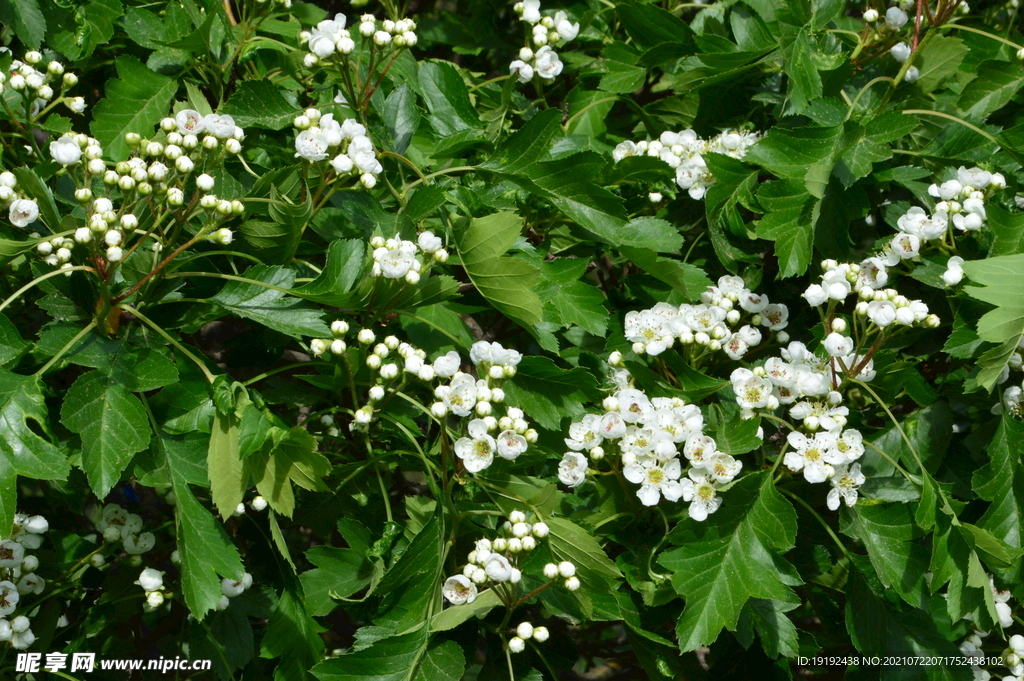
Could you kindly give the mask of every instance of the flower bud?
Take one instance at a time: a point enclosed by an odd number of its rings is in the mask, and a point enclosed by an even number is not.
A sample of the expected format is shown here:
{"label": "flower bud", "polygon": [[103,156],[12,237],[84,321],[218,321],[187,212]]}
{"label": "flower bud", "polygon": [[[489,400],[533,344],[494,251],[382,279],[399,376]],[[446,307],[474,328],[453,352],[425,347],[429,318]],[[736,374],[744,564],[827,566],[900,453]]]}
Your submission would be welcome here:
{"label": "flower bud", "polygon": [[311,353],[315,356],[319,356],[325,353],[329,349],[329,345],[327,341],[320,339],[314,339],[310,341],[310,347]]}
{"label": "flower bud", "polygon": [[567,590],[573,592],[577,591],[581,585],[580,581],[576,576],[566,579],[564,585]]}
{"label": "flower bud", "polygon": [[545,578],[552,580],[556,579],[559,575],[559,570],[557,564],[549,563],[544,566],[543,571]]}

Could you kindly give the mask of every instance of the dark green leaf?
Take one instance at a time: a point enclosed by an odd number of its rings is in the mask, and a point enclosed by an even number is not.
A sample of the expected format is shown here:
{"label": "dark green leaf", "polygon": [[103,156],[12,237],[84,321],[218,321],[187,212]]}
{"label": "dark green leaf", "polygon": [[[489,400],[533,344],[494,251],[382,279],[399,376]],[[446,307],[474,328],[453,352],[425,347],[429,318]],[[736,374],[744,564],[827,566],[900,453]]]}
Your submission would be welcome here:
{"label": "dark green leaf", "polygon": [[300,112],[281,95],[281,90],[268,80],[246,80],[239,83],[237,88],[228,101],[220,108],[220,112],[232,116],[238,126],[245,128],[251,127],[280,130],[290,126],[294,118]]}
{"label": "dark green leaf", "polygon": [[115,62],[119,78],[107,81],[105,97],[95,108],[91,129],[93,134],[103,145],[106,152],[113,160],[120,161],[126,159],[129,151],[124,135],[128,132],[136,132],[147,137],[160,120],[167,115],[170,103],[178,89],[178,82],[171,78],[155,73],[147,68],[134,56],[119,56]]}
{"label": "dark green leaf", "polygon": [[[230,281],[223,289],[209,300],[242,317],[255,321],[267,327],[293,337],[330,337],[330,330],[323,321],[323,312],[295,298],[286,298],[284,292],[254,284]],[[251,268],[245,272],[245,277],[281,288],[290,289],[295,277],[295,272],[284,268],[259,265]]]}

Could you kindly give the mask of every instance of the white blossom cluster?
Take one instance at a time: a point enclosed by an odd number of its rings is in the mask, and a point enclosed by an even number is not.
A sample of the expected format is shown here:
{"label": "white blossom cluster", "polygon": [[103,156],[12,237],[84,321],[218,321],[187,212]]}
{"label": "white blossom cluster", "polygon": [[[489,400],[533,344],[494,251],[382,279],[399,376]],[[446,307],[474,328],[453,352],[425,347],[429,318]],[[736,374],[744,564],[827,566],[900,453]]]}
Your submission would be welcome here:
{"label": "white blossom cluster", "polygon": [[[23,60],[13,60],[7,73],[0,72],[0,96],[8,88],[21,94],[30,107],[28,113],[30,118],[36,118],[58,95],[61,101],[72,113],[81,114],[86,110],[86,103],[83,97],[69,97],[64,93],[79,82],[77,75],[71,72],[66,72],[63,64],[58,61],[50,61],[42,69],[43,55],[35,50],[25,53]],[[59,93],[54,91],[55,79],[59,79]],[[9,52],[9,48],[1,48],[5,52]]]}
{"label": "white blossom cluster", "polygon": [[[454,606],[472,603],[477,598],[480,589],[487,587],[506,589],[500,585],[516,585],[522,580],[522,572],[519,566],[526,560],[526,555],[538,547],[538,541],[547,537],[550,531],[548,525],[541,521],[528,524],[526,513],[517,510],[511,512],[501,528],[501,535],[492,541],[486,538],[478,540],[467,558],[467,563],[461,573],[448,578],[442,588],[442,595]],[[576,566],[567,560],[557,564],[548,562],[543,569],[544,577],[551,583],[561,580],[564,587],[570,591],[577,591],[582,585],[576,574]],[[514,637],[510,643],[511,652],[521,652],[527,639],[532,637],[541,642],[547,639],[548,633],[544,627],[533,628],[529,623],[523,623],[517,629],[518,644]]]}
{"label": "white blossom cluster", "polygon": [[[339,13],[332,19],[322,20],[312,31],[303,31],[300,35],[300,44],[306,44],[310,52],[304,57],[304,65],[308,68],[312,68],[326,59],[337,58],[344,59],[355,50],[356,44],[351,31],[347,29],[347,17]],[[379,21],[371,14],[364,14],[359,18],[358,35],[374,48],[390,50],[413,47],[419,41],[415,30],[417,26],[413,19],[387,20]]]}
{"label": "white blossom cluster", "polygon": [[643,155],[659,158],[676,171],[675,181],[680,188],[687,190],[691,198],[698,200],[703,198],[708,188],[715,183],[715,179],[708,169],[704,156],[711,153],[723,154],[736,159],[742,159],[750,147],[761,138],[757,133],[734,130],[726,130],[711,139],[702,139],[691,128],[679,132],[665,131],[657,140],[635,142],[626,140],[613,149],[613,159],[616,163],[627,157]]}
{"label": "white blossom cluster", "polygon": [[373,237],[370,242],[373,260],[370,276],[388,279],[403,279],[410,285],[418,284],[422,275],[433,262],[443,263],[448,260],[448,253],[443,247],[443,240],[428,230],[419,234],[416,242],[401,239],[397,234],[392,238],[386,239],[380,236]]}
{"label": "white blossom cluster", "polygon": [[[649,397],[640,390],[627,387],[618,390],[603,402],[604,414],[589,414],[571,425],[565,443],[571,451],[564,454],[558,470],[559,481],[570,487],[577,487],[584,481],[590,460],[599,461],[609,453],[605,448],[617,448],[623,467],[623,475],[627,480],[640,486],[636,494],[644,505],[653,506],[661,500],[690,502],[689,515],[697,521],[703,521],[722,504],[717,490],[733,480],[742,468],[742,463],[731,456],[718,450],[716,441],[703,433],[704,421],[700,408],[679,398]],[[679,457],[680,449],[688,467],[684,478],[683,463]]]}
{"label": "white blossom cluster", "polygon": [[[975,681],[989,681],[995,677],[978,663],[990,662],[994,657],[983,650],[984,640],[993,632],[975,630],[961,642],[959,648],[964,657],[971,661]],[[1022,681],[1024,677],[1024,636],[1015,633],[1006,640],[1008,647],[1002,651],[1003,665],[1009,669],[1009,675],[1000,675],[1001,681]],[[1011,594],[1009,590],[1000,590],[994,585],[994,580],[990,577],[989,582],[1000,626],[1005,630],[1014,625],[1013,610],[1010,604]],[[964,619],[969,622],[973,620],[969,613]]]}
{"label": "white blossom cluster", "polygon": [[39,563],[38,557],[25,553],[39,548],[42,543],[42,535],[49,530],[48,521],[40,515],[31,516],[16,514],[11,538],[0,541],[0,641],[7,642],[15,649],[24,650],[31,646],[36,638],[30,627],[32,623],[25,614],[10,617],[21,607],[24,612],[31,612],[21,600],[23,596],[42,594],[46,585],[44,579],[36,574]]}
{"label": "white blossom cluster", "polygon": [[222,595],[216,607],[217,610],[226,610],[230,604],[230,599],[239,596],[252,585],[253,581],[252,575],[246,572],[238,580],[227,578],[222,579]]}
{"label": "white blossom cluster", "polygon": [[542,16],[540,8],[540,0],[526,0],[515,4],[514,9],[521,19],[532,26],[532,34],[528,44],[519,51],[518,58],[509,64],[510,75],[515,75],[520,83],[530,82],[535,75],[545,80],[552,80],[562,73],[563,64],[553,47],[573,40],[579,35],[580,27],[579,22],[571,22],[564,11],[558,11],[552,16]]}
{"label": "white blossom cluster", "polygon": [[358,176],[360,184],[369,190],[376,185],[377,177],[383,169],[376,155],[372,141],[368,137],[364,126],[354,119],[347,119],[339,123],[332,114],[323,115],[318,109],[310,108],[294,119],[293,126],[300,131],[295,140],[296,157],[315,163],[323,161],[332,156],[330,164],[339,179]]}
{"label": "white blossom cluster", "polygon": [[105,541],[109,543],[122,542],[125,552],[133,556],[139,556],[153,549],[156,543],[155,536],[151,532],[143,531],[143,522],[141,517],[128,511],[119,505],[111,503],[103,508],[100,521],[96,525],[97,529],[101,532]]}
{"label": "white blossom cluster", "polygon": [[24,228],[37,220],[39,213],[38,205],[35,200],[17,191],[17,180],[14,174],[8,171],[2,171],[0,175],[0,206],[8,208],[8,219],[14,227]]}
{"label": "white blossom cluster", "polygon": [[701,295],[702,303],[697,305],[683,304],[678,307],[664,303],[658,303],[651,309],[626,313],[624,335],[633,345],[632,350],[638,354],[658,355],[674,345],[677,340],[684,346],[695,345],[711,352],[723,351],[732,359],[737,360],[762,341],[762,333],[757,327],[762,326],[779,335],[783,341],[788,337],[783,330],[788,326],[789,311],[785,304],[771,304],[767,296],[754,293],[745,287],[743,279],[735,276],[722,276],[716,286],[708,287]]}
{"label": "white blossom cluster", "polygon": [[[885,36],[899,33],[908,22],[907,10],[913,9],[915,0],[899,0],[899,2],[888,8],[884,16],[874,9],[868,9],[863,14],[863,20],[870,25],[875,25],[881,17],[883,22],[876,27],[879,34]],[[899,42],[889,52],[898,63],[903,63],[909,58],[912,50],[905,42]],[[920,77],[919,69],[915,66],[910,66],[904,75],[905,80],[912,83]]]}
{"label": "white blossom cluster", "polygon": [[543,626],[538,626],[534,627],[531,622],[525,621],[517,626],[515,630],[516,635],[508,641],[508,647],[511,653],[518,653],[525,650],[525,641],[531,639],[536,641],[542,643],[548,640],[550,636],[548,629]]}

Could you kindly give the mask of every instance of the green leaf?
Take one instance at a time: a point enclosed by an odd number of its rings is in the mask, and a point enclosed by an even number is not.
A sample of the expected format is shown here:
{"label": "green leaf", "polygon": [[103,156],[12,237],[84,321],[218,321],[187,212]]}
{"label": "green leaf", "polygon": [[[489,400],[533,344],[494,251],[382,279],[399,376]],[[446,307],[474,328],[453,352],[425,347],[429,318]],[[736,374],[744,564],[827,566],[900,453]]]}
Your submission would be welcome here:
{"label": "green leaf", "polygon": [[749,616],[754,628],[757,632],[764,650],[768,656],[774,659],[780,656],[791,658],[798,656],[799,650],[797,629],[790,618],[785,613],[797,608],[798,604],[771,600],[757,599],[751,599],[744,608],[744,614]]}
{"label": "green leaf", "polygon": [[814,226],[821,203],[809,194],[802,183],[792,180],[763,183],[757,193],[758,200],[768,213],[756,223],[758,236],[776,242],[775,250],[779,261],[780,271],[779,278],[785,278],[804,273],[810,263],[814,240]]}
{"label": "green leaf", "polygon": [[[988,449],[989,462],[974,473],[972,487],[979,496],[991,503],[981,518],[977,521],[977,525],[1000,539],[1019,554],[1024,545],[1024,464],[1022,460],[1022,446],[1024,442],[1024,424],[1008,415],[1004,415]],[[1021,565],[1020,558],[1016,557],[1013,563],[1018,575]]]}
{"label": "green leaf", "polygon": [[674,542],[681,545],[662,554],[658,562],[673,571],[672,584],[676,591],[687,600],[676,630],[681,651],[687,652],[714,642],[722,628],[735,629],[741,610],[751,598],[768,599],[790,603],[797,599],[782,580],[779,564],[785,564],[777,554],[793,547],[797,526],[795,510],[776,492],[770,474],[757,473],[741,478],[730,491],[728,503],[702,523],[691,520],[682,521],[671,534]]}
{"label": "green leaf", "polygon": [[321,546],[312,548],[306,552],[306,558],[317,568],[305,572],[300,576],[307,610],[311,616],[327,616],[336,606],[335,598],[347,598],[369,585],[373,571],[373,566],[362,553],[349,548],[330,548]]}
{"label": "green leaf", "polygon": [[963,40],[938,34],[931,38],[921,49],[916,58],[915,63],[920,73],[916,86],[926,93],[933,91],[945,80],[958,74],[962,62],[970,50]]}
{"label": "green leaf", "polygon": [[1009,62],[993,60],[986,60],[978,68],[976,77],[964,87],[957,105],[970,118],[984,120],[990,114],[1006,105],[1024,84],[1024,69],[1018,61]]}
{"label": "green leaf", "polygon": [[983,286],[965,286],[965,292],[973,298],[998,306],[981,317],[977,327],[979,337],[983,340],[1000,344],[1000,346],[983,354],[978,362],[982,369],[977,378],[977,383],[989,391],[993,388],[999,376],[1024,334],[1024,286],[1018,276],[1024,263],[1024,254],[1014,254],[963,263],[964,273],[974,282]]}
{"label": "green leaf", "polygon": [[5,315],[0,314],[0,365],[7,364],[22,356],[26,350],[30,347],[29,343],[23,340],[17,328]]}
{"label": "green leaf", "polygon": [[873,164],[891,158],[893,153],[889,144],[910,134],[918,125],[918,121],[913,117],[893,112],[888,112],[862,124],[847,123],[843,142],[844,150],[839,157],[834,171],[845,187],[849,187],[857,180],[869,175],[873,168]]}
{"label": "green leaf", "polygon": [[246,128],[252,127],[273,130],[281,130],[290,126],[299,111],[281,95],[281,89],[270,81],[265,80],[245,80],[239,83],[234,93],[220,108],[220,113],[231,115],[237,125]]}
{"label": "green leaf", "polygon": [[913,541],[924,533],[914,525],[913,507],[907,504],[883,504],[879,505],[859,505],[853,508],[843,508],[841,528],[844,533],[862,541],[879,579],[884,586],[892,589],[913,607],[924,607],[927,589],[923,573],[928,571],[929,551]]}
{"label": "green leaf", "polygon": [[600,399],[597,382],[592,373],[582,368],[562,369],[549,358],[541,356],[525,356],[518,366],[516,376],[504,386],[508,402],[521,408],[541,426],[550,430],[558,430],[563,417],[578,418],[585,414],[584,404],[591,400]]}
{"label": "green leaf", "polygon": [[110,376],[99,370],[94,370],[81,376],[66,394],[61,412],[63,422],[71,431],[81,435],[83,467],[91,487],[99,498],[104,498],[117,482],[135,453],[144,449],[150,441],[151,433],[146,413],[138,399]]}
{"label": "green leaf", "polygon": [[414,681],[461,681],[466,667],[465,657],[462,649],[455,641],[441,641],[429,646],[420,662]]}
{"label": "green leaf", "polygon": [[[289,298],[281,291],[243,282],[229,281],[219,293],[209,299],[210,303],[215,303],[241,317],[255,321],[271,329],[293,337],[330,337],[330,331],[323,319],[323,313],[318,309],[300,300]],[[294,281],[296,272],[287,268],[259,265],[249,268],[244,274],[245,278],[269,284],[279,288],[289,289]]]}
{"label": "green leaf", "polygon": [[390,93],[385,101],[383,117],[391,138],[393,151],[400,154],[404,153],[419,126],[421,117],[416,105],[416,95],[407,84],[403,84]]}
{"label": "green leaf", "polygon": [[677,43],[692,47],[694,33],[688,24],[675,15],[653,4],[633,3],[621,3],[614,8],[623,26],[632,39],[643,48],[649,48],[666,43]]}
{"label": "green leaf", "polygon": [[548,542],[555,559],[569,561],[575,564],[582,583],[593,584],[604,581],[624,578],[621,571],[608,557],[592,534],[565,518],[549,517],[546,521],[550,529]]}
{"label": "green leaf", "polygon": [[750,148],[744,159],[744,163],[757,164],[779,177],[803,181],[806,176],[809,168],[817,163],[831,167],[831,160],[841,141],[843,133],[842,126],[821,127],[809,126],[800,128],[790,129],[775,127],[763,138]]}
{"label": "green leaf", "polygon": [[481,127],[479,117],[470,100],[468,89],[457,69],[449,62],[432,61],[420,63],[419,79],[423,97],[430,114],[428,120],[439,136],[444,137],[466,130]]}
{"label": "green leaf", "polygon": [[292,295],[308,300],[326,305],[342,306],[350,302],[349,293],[362,274],[365,262],[365,244],[361,239],[332,241],[328,248],[325,267],[313,281],[292,290]]}
{"label": "green leaf", "polygon": [[699,295],[711,282],[700,268],[693,265],[669,258],[665,258],[658,256],[651,250],[643,248],[621,247],[619,250],[637,265],[656,278],[670,285],[688,300],[696,300]]}
{"label": "green leaf", "polygon": [[492,156],[479,166],[479,168],[503,173],[514,174],[522,173],[545,156],[550,148],[553,138],[560,133],[561,116],[558,110],[548,109],[531,118],[522,128],[510,136],[497,148]]}
{"label": "green leaf", "polygon": [[3,0],[0,4],[0,21],[12,27],[19,40],[28,48],[34,50],[40,49],[46,30],[46,22],[37,0]]}
{"label": "green leaf", "polygon": [[77,61],[91,56],[96,48],[109,41],[114,33],[114,23],[123,13],[123,6],[119,0],[92,0],[89,2],[78,5],[73,15],[69,15],[69,19],[73,19],[74,27],[58,23],[58,30],[52,31],[48,41],[49,45],[63,54],[69,59]]}
{"label": "green leaf", "polygon": [[539,279],[539,269],[522,259],[502,256],[519,236],[523,223],[523,219],[511,212],[500,212],[481,218],[473,219],[468,228],[458,234],[458,251],[467,274],[479,292],[501,312],[527,328],[541,321],[542,300],[530,289]]}
{"label": "green leaf", "polygon": [[551,314],[559,325],[565,327],[577,325],[593,335],[603,336],[607,333],[608,317],[604,295],[597,288],[582,281],[575,281],[560,285],[547,280],[533,288],[545,303],[546,318]]}
{"label": "green leaf", "polygon": [[814,60],[814,55],[816,48],[811,38],[808,34],[810,28],[804,27],[799,30],[791,40],[783,42],[784,68],[786,73],[789,77],[789,98],[795,113],[801,113],[811,101],[821,97],[822,93],[822,81]]}
{"label": "green leaf", "polygon": [[639,54],[636,50],[621,42],[617,42],[606,46],[602,51],[602,62],[605,72],[600,81],[598,89],[608,92],[624,94],[632,92],[640,88],[644,83],[647,71],[644,67],[638,66]]}
{"label": "green leaf", "polygon": [[760,419],[754,418],[745,420],[736,418],[730,421],[723,420],[720,427],[715,433],[715,440],[720,450],[731,455],[738,455],[747,453],[756,449],[762,445],[762,439],[757,435],[760,428]]}
{"label": "green leaf", "polygon": [[986,225],[991,230],[993,237],[989,252],[988,257],[1017,254],[1024,252],[1024,213],[1012,214],[993,202],[986,206]]}
{"label": "green leaf", "polygon": [[222,595],[221,578],[240,579],[244,571],[236,548],[221,525],[197,500],[180,472],[177,455],[173,449],[167,448],[176,501],[175,513],[177,547],[181,557],[181,590],[189,610],[200,621],[208,611],[215,609]]}
{"label": "green leaf", "polygon": [[472,603],[454,606],[450,605],[443,611],[433,616],[430,622],[430,633],[451,630],[474,617],[483,618],[494,608],[502,603],[494,589],[487,589],[478,595]]}
{"label": "green leaf", "polygon": [[[210,484],[212,501],[223,519],[230,518],[243,498],[247,487],[248,475],[244,468],[240,453],[239,438],[239,418],[234,414],[223,414],[218,410],[214,417],[207,457],[207,465]],[[238,413],[244,413],[244,404],[238,407]],[[243,399],[248,404],[248,398]]]}
{"label": "green leaf", "polygon": [[382,600],[375,624],[393,624],[397,631],[404,632],[414,627],[425,629],[421,627],[432,613],[440,611],[443,544],[441,523],[436,515],[431,517],[395,563],[383,576],[374,591]]}
{"label": "green leaf", "polygon": [[660,253],[678,253],[683,246],[684,238],[672,224],[665,220],[653,217],[638,217],[616,229],[607,231],[603,236],[614,246],[627,246],[647,249]]}
{"label": "green leaf", "polygon": [[727,234],[746,237],[748,230],[739,211],[740,206],[756,212],[762,212],[754,196],[758,183],[758,171],[737,160],[721,154],[706,154],[704,158],[716,181],[708,190],[705,197],[705,209],[713,247],[721,262],[733,272],[739,261],[752,262],[756,259],[739,250],[729,242]]}
{"label": "green leaf", "polygon": [[275,672],[275,681],[290,681],[294,679],[306,679],[308,672],[322,657],[324,643],[319,634],[326,630],[306,612],[303,595],[297,588],[283,591],[267,625],[261,644],[260,658],[282,658]]}
{"label": "green leaf", "polygon": [[366,648],[322,662],[312,669],[312,674],[322,681],[408,681],[413,678],[421,652],[427,641],[427,631],[421,630],[400,636],[383,639]]}
{"label": "green leaf", "polygon": [[125,133],[133,131],[148,137],[160,120],[167,115],[170,104],[178,88],[178,81],[149,70],[136,57],[124,55],[115,60],[118,78],[107,81],[105,97],[94,109],[91,130],[93,134],[101,143],[110,158],[116,161],[123,161],[128,157],[129,149],[125,140]]}
{"label": "green leaf", "polygon": [[61,217],[50,189],[39,177],[34,170],[27,168],[14,168],[12,171],[17,179],[19,189],[32,198],[36,199],[39,209],[39,216],[43,223],[54,233],[61,231]]}
{"label": "green leaf", "polygon": [[38,378],[33,376],[20,376],[0,368],[0,452],[17,475],[35,479],[54,480],[66,479],[70,467],[60,451],[36,432],[48,433],[48,414]]}

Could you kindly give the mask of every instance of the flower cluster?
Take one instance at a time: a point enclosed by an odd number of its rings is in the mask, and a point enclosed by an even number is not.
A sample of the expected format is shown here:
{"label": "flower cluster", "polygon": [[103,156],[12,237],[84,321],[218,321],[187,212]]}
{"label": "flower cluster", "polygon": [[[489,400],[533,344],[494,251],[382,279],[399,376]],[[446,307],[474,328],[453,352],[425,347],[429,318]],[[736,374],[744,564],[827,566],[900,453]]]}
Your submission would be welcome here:
{"label": "flower cluster", "polygon": [[[914,7],[914,0],[901,0],[888,9],[883,17],[876,9],[869,9],[864,12],[862,18],[868,25],[875,25],[882,18],[883,22],[877,25],[876,31],[880,38],[899,33],[908,22],[909,18],[906,11]],[[903,63],[909,58],[912,51],[910,46],[903,42],[899,42],[891,48],[890,53],[898,63]],[[907,82],[914,82],[919,78],[920,73],[917,67],[911,65],[903,75]]]}
{"label": "flower cluster", "polygon": [[691,128],[679,132],[665,131],[658,140],[634,142],[626,140],[613,149],[613,159],[616,163],[627,157],[641,155],[659,158],[676,171],[675,181],[680,188],[687,190],[691,198],[699,200],[704,197],[707,190],[715,181],[707,166],[704,155],[712,153],[722,154],[741,160],[748,150],[760,137],[757,133],[727,130],[708,140],[701,139]]}
{"label": "flower cluster", "polygon": [[226,610],[230,604],[230,599],[239,596],[252,585],[253,581],[252,575],[246,572],[237,580],[226,578],[222,579],[222,595],[216,607],[217,610]]}
{"label": "flower cluster", "polygon": [[[309,52],[304,59],[305,67],[310,68],[329,58],[345,58],[355,50],[356,44],[351,32],[347,28],[347,17],[339,13],[332,19],[322,20],[312,31],[303,31],[300,35],[300,43],[308,46]],[[398,49],[415,46],[419,39],[415,33],[416,23],[413,19],[387,20],[379,21],[371,14],[364,14],[359,19],[358,35],[378,48]]]}
{"label": "flower cluster", "polygon": [[387,279],[403,279],[410,285],[418,284],[425,269],[424,259],[428,268],[432,262],[445,263],[448,258],[448,253],[443,247],[443,240],[431,232],[427,231],[419,234],[416,242],[401,239],[397,234],[392,238],[388,239],[378,236],[373,237],[370,242],[372,249],[373,263],[370,274],[371,277],[383,277]]}
{"label": "flower cluster", "polygon": [[[538,547],[538,540],[543,540],[550,532],[548,525],[543,522],[528,523],[526,514],[521,511],[512,511],[502,526],[502,535],[492,541],[485,538],[478,540],[467,558],[467,563],[462,573],[448,578],[442,588],[442,594],[454,606],[472,603],[477,598],[480,588],[487,586],[502,589],[502,595],[509,595],[509,589],[503,585],[515,585],[521,581],[522,573],[519,566],[525,555]],[[561,578],[566,589],[576,592],[581,586],[574,563],[566,561],[559,564],[549,563],[543,569],[544,577],[552,582]],[[530,636],[519,636],[524,639]]]}
{"label": "flower cluster", "polygon": [[143,531],[143,519],[136,514],[130,513],[119,505],[111,503],[103,508],[100,521],[96,525],[97,529],[101,532],[105,541],[111,543],[122,541],[125,552],[133,556],[138,556],[144,554],[154,548],[156,541],[154,533]]}
{"label": "flower cluster", "polygon": [[78,78],[76,74],[65,71],[64,65],[58,61],[50,61],[43,69],[38,67],[43,63],[43,55],[37,51],[28,51],[22,61],[16,60],[11,63],[8,74],[0,73],[0,96],[8,88],[20,93],[24,99],[29,118],[36,118],[58,94],[54,90],[54,80],[60,78],[59,91],[60,101],[73,113],[80,114],[85,111],[86,105],[84,98],[66,96],[66,91],[77,84]]}
{"label": "flower cluster", "polygon": [[30,627],[30,621],[25,614],[7,619],[25,604],[21,602],[23,596],[42,594],[45,588],[45,581],[35,573],[40,561],[36,556],[27,554],[26,551],[38,549],[42,543],[42,535],[48,531],[49,525],[45,518],[38,515],[30,517],[24,514],[16,514],[11,538],[0,542],[0,618],[0,641],[8,641],[13,648],[21,650],[27,649],[36,639]]}
{"label": "flower cluster", "polygon": [[548,629],[543,626],[534,627],[530,622],[524,621],[517,626],[515,630],[516,635],[508,641],[509,652],[516,653],[522,652],[525,648],[525,641],[531,639],[536,641],[542,643],[548,640],[550,636]]}
{"label": "flower cluster", "polygon": [[532,34],[530,40],[532,47],[528,44],[519,51],[518,58],[510,63],[510,74],[516,75],[520,83],[530,82],[535,75],[546,80],[552,80],[562,73],[563,64],[552,46],[573,40],[578,36],[580,29],[579,23],[571,22],[565,12],[559,11],[552,16],[541,16],[540,0],[526,0],[515,4],[514,9],[523,21],[532,25]]}
{"label": "flower cluster", "polygon": [[376,185],[377,177],[383,169],[376,155],[372,141],[366,134],[366,128],[354,119],[347,119],[342,122],[335,121],[333,113],[324,115],[317,109],[311,107],[293,121],[294,127],[300,131],[295,140],[296,156],[312,163],[321,162],[332,156],[330,164],[336,175],[336,180],[358,176],[360,184],[369,190]]}
{"label": "flower cluster", "polygon": [[732,359],[737,360],[762,341],[762,333],[757,327],[762,326],[776,333],[783,341],[788,337],[783,330],[788,326],[789,311],[785,304],[771,304],[767,296],[757,294],[746,288],[742,278],[733,276],[722,276],[716,286],[708,287],[701,295],[702,305],[683,304],[678,307],[664,303],[658,303],[651,309],[626,313],[624,335],[633,345],[632,350],[638,354],[659,355],[678,341],[685,346],[696,345],[701,353],[723,351]]}

